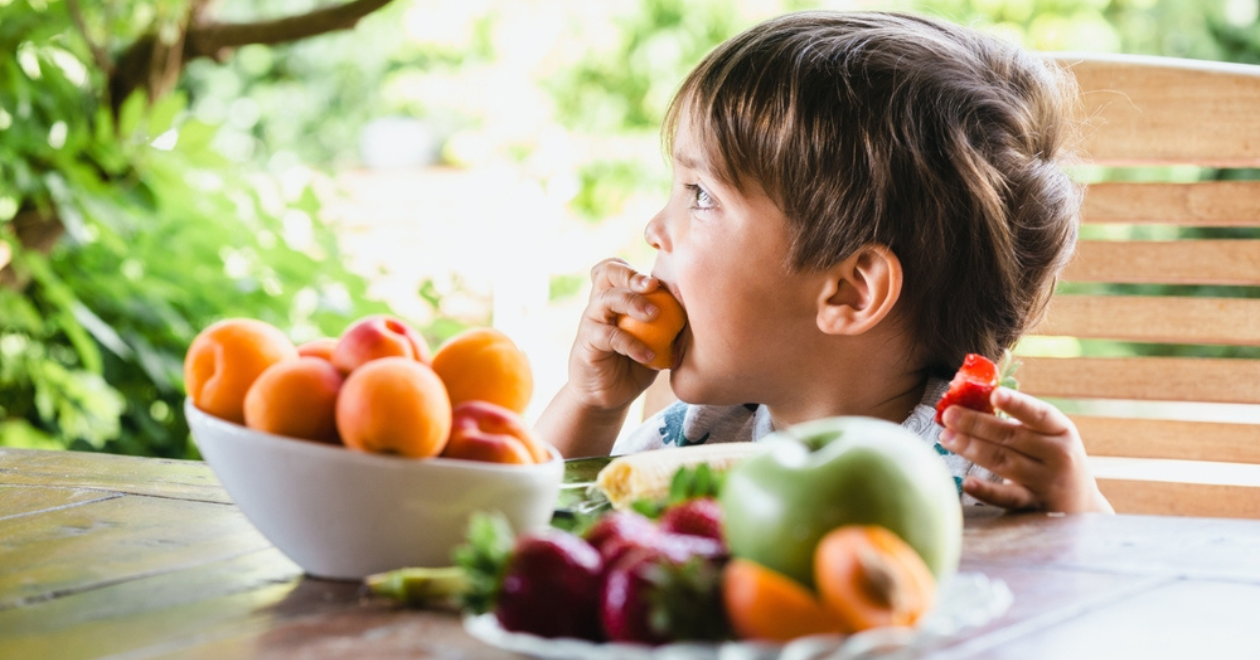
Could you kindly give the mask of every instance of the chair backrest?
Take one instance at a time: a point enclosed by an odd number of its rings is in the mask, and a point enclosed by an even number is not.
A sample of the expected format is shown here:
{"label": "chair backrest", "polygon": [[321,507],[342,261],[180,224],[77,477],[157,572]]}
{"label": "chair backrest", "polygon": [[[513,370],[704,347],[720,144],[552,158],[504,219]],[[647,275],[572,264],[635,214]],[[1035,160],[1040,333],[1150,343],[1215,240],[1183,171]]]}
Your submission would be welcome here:
{"label": "chair backrest", "polygon": [[[1043,323],[1019,347],[1024,364],[1017,375],[1024,391],[1053,400],[1072,413],[1095,465],[1103,492],[1120,512],[1260,518],[1260,415],[1250,408],[1220,404],[1260,404],[1260,320],[1260,289],[1260,263],[1260,181],[1226,180],[1167,182],[1101,182],[1088,185],[1082,216],[1082,238]],[[1079,150],[1086,163],[1108,166],[1195,166],[1217,168],[1260,168],[1260,67],[1148,57],[1057,54],[1052,59],[1075,75],[1082,92],[1084,140]]]}

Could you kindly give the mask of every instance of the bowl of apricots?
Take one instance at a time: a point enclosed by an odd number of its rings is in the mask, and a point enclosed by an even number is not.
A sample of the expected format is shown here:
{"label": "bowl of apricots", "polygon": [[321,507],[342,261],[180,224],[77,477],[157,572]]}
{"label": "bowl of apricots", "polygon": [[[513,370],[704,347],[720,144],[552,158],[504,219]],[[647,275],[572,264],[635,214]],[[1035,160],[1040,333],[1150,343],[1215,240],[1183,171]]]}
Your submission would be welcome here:
{"label": "bowl of apricots", "polygon": [[471,328],[431,351],[423,336],[400,318],[375,314],[352,323],[341,335],[296,345],[277,327],[255,319],[229,318],[205,328],[193,341],[185,358],[186,414],[195,443],[234,502],[266,538],[313,577],[356,580],[370,574],[405,566],[449,566],[452,549],[464,541],[469,518],[476,511],[500,511],[519,533],[548,525],[562,481],[563,461],[554,447],[534,437],[521,418],[534,388],[528,360],[510,338],[493,328]]}

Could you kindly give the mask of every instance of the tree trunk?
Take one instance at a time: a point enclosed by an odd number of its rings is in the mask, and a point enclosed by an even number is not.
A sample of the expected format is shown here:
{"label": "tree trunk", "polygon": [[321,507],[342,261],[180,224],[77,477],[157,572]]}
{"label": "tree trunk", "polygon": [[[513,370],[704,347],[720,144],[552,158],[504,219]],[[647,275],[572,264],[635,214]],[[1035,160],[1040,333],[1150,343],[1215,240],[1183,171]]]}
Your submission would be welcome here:
{"label": "tree trunk", "polygon": [[[46,215],[33,208],[26,208],[21,211],[10,221],[22,250],[33,250],[47,254],[64,232],[64,226],[56,215]],[[11,257],[6,250],[0,249],[0,286],[21,290],[26,287],[27,279],[18,276],[10,262]]]}

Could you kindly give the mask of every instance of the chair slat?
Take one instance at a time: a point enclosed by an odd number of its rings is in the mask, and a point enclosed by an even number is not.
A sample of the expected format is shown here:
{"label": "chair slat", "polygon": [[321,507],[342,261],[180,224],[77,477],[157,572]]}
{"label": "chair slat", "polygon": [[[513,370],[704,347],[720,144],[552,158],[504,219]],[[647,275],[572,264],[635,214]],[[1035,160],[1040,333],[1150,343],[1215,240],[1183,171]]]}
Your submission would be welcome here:
{"label": "chair slat", "polygon": [[1224,403],[1260,403],[1260,360],[1238,359],[1154,357],[1138,358],[1064,358],[1020,357],[1023,365],[1017,374],[1022,389],[1036,396],[1087,399],[1161,400]]}
{"label": "chair slat", "polygon": [[1167,58],[1115,57],[1063,53],[1052,58],[1072,71],[1082,91],[1082,116],[1086,123],[1080,152],[1091,161],[1102,164],[1152,164],[1191,163],[1219,167],[1252,167],[1260,164],[1260,94],[1260,67]]}
{"label": "chair slat", "polygon": [[1072,414],[1071,419],[1075,422],[1089,456],[1102,456],[1246,463],[1260,464],[1260,425],[1243,423],[1202,422],[1177,420],[1117,418]]}
{"label": "chair slat", "polygon": [[1089,186],[1085,197],[1082,211],[1083,221],[1088,223],[1157,224],[1170,224],[1186,226],[1260,226],[1260,181],[1214,181],[1195,183],[1096,183]]}
{"label": "chair slat", "polygon": [[1140,342],[1260,346],[1260,299],[1241,299],[1184,297],[1067,295],[1062,294],[1053,298],[1046,318],[1033,330],[1033,334],[1108,339]]}
{"label": "chair slat", "polygon": [[1098,484],[1101,491],[1118,513],[1139,514],[1245,518],[1260,519],[1260,488],[1256,487],[1109,479],[1099,478]]}
{"label": "chair slat", "polygon": [[1076,254],[1063,273],[1062,280],[1079,282],[1239,285],[1260,285],[1260,240],[1207,239],[1202,240],[1154,241],[1082,241],[1078,243]]}

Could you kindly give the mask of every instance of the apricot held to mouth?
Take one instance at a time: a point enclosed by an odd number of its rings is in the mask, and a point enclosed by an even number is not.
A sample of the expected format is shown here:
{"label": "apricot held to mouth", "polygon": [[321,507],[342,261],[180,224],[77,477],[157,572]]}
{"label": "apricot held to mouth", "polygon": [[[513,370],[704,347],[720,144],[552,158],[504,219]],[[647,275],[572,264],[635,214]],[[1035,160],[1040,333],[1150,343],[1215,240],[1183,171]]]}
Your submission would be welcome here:
{"label": "apricot held to mouth", "polygon": [[660,311],[654,320],[645,323],[624,314],[617,319],[617,326],[648,346],[654,352],[654,358],[645,365],[657,370],[669,369],[674,361],[673,348],[674,342],[686,323],[686,315],[681,305],[666,288],[659,288],[653,292],[642,294]]}

